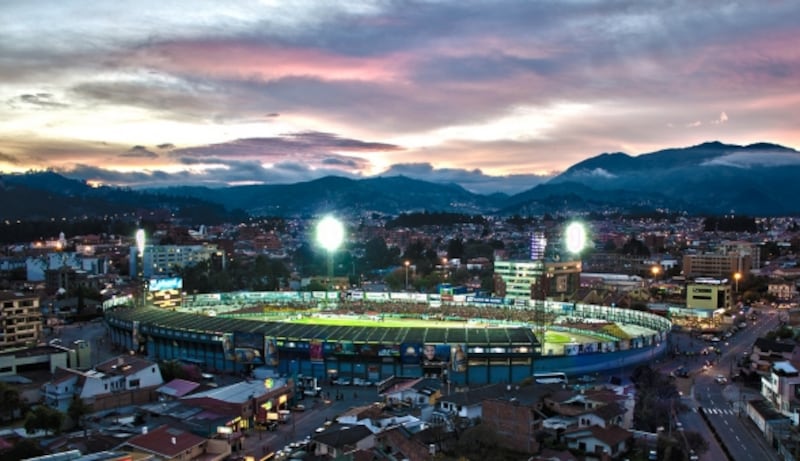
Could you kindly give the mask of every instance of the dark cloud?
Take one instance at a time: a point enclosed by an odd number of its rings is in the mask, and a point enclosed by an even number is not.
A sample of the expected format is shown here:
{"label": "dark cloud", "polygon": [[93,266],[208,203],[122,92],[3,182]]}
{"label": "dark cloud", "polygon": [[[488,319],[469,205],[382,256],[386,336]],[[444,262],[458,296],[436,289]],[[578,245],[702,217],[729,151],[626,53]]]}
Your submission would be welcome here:
{"label": "dark cloud", "polygon": [[164,143],[156,146],[158,149],[165,150],[171,150],[175,148],[175,145],[171,143]]}
{"label": "dark cloud", "polygon": [[529,174],[494,176],[485,175],[482,171],[478,170],[450,169],[451,168],[436,169],[429,163],[417,163],[413,164],[394,164],[380,176],[388,176],[401,175],[436,183],[455,183],[474,193],[487,194],[498,192],[513,194],[532,188],[539,184],[546,182],[553,177]]}
{"label": "dark cloud", "polygon": [[65,108],[69,105],[56,101],[53,95],[49,93],[37,93],[35,94],[24,94],[19,96],[16,100],[19,102],[29,105],[36,106],[40,108],[52,109],[53,108]]}
{"label": "dark cloud", "polygon": [[14,165],[20,163],[18,159],[15,157],[11,155],[0,152],[0,163],[5,163]]}
{"label": "dark cloud", "polygon": [[155,159],[159,157],[159,155],[149,150],[146,147],[139,145],[133,147],[124,153],[120,154],[120,157],[134,158]]}

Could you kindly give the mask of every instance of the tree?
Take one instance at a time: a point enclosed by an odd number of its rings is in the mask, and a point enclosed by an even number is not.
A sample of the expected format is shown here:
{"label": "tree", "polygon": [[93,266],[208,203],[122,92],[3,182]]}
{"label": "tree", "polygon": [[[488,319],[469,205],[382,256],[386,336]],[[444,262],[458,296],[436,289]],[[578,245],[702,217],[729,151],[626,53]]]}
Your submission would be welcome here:
{"label": "tree", "polygon": [[92,407],[84,402],[81,398],[75,396],[72,401],[67,411],[67,415],[69,416],[73,423],[80,427],[83,427],[83,417],[90,413],[92,411]]}
{"label": "tree", "polygon": [[5,420],[3,421],[14,419],[15,415],[18,415],[22,408],[23,403],[20,396],[19,391],[15,388],[4,382],[0,382],[0,402],[0,420]]}
{"label": "tree", "polygon": [[38,430],[43,430],[47,433],[51,432],[60,433],[64,418],[64,414],[57,410],[47,406],[39,405],[26,415],[24,426],[25,430],[30,433],[35,432]]}

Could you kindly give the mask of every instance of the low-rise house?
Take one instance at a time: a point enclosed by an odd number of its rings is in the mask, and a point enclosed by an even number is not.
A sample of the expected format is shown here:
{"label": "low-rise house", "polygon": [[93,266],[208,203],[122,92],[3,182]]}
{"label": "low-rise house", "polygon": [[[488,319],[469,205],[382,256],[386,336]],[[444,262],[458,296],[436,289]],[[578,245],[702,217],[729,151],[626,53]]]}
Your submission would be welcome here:
{"label": "low-rise house", "polygon": [[382,432],[376,436],[376,445],[374,449],[388,457],[390,456],[396,459],[423,460],[428,459],[434,455],[436,450],[435,444],[433,450],[422,438],[417,437],[417,433],[412,432],[401,426],[396,426]]}
{"label": "low-rise house", "polygon": [[612,459],[616,459],[629,450],[633,439],[633,434],[629,431],[617,426],[612,426],[607,428],[603,428],[598,426],[591,426],[566,431],[563,435],[564,440],[569,448],[600,457],[607,456]]}
{"label": "low-rise house", "polygon": [[773,363],[783,361],[788,361],[796,363],[800,363],[800,350],[795,343],[776,341],[761,337],[754,342],[752,354],[750,356],[752,368],[760,373],[765,374],[770,372]]}
{"label": "low-rise house", "polygon": [[164,461],[187,461],[194,460],[213,461],[222,460],[230,454],[229,445],[223,440],[207,439],[181,429],[170,427],[165,424],[153,430],[131,438],[124,444],[132,449],[134,453],[139,452],[140,456],[134,456],[134,459],[144,458],[149,455]]}
{"label": "low-rise house", "polygon": [[761,377],[761,394],[778,412],[790,418],[796,427],[800,423],[800,384],[800,372],[795,368],[791,362],[786,361],[774,362],[769,375]]}
{"label": "low-rise house", "polygon": [[316,443],[314,454],[325,459],[338,459],[360,450],[371,450],[375,445],[376,437],[370,429],[363,425],[358,425],[354,426],[344,426],[332,427],[312,437],[312,441]]}
{"label": "low-rise house", "polygon": [[63,411],[67,410],[73,399],[80,398],[95,411],[148,402],[153,399],[154,390],[164,383],[159,368],[155,362],[136,356],[120,356],[99,364],[93,369],[82,371],[66,368],[58,368],[50,381],[45,384],[43,389],[46,404]]}
{"label": "low-rise house", "polygon": [[438,400],[441,396],[441,380],[433,378],[423,378],[407,379],[395,378],[395,380],[386,386],[379,395],[390,405],[397,405],[411,407],[418,407],[428,405],[435,405]]}

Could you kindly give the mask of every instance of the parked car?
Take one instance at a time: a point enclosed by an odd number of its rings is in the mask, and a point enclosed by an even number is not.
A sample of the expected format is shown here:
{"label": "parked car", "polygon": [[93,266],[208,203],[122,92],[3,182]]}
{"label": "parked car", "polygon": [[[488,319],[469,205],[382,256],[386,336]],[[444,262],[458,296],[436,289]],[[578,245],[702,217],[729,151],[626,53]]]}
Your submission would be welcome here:
{"label": "parked car", "polygon": [[727,378],[723,375],[718,375],[715,377],[715,381],[720,384],[725,384],[728,382]]}

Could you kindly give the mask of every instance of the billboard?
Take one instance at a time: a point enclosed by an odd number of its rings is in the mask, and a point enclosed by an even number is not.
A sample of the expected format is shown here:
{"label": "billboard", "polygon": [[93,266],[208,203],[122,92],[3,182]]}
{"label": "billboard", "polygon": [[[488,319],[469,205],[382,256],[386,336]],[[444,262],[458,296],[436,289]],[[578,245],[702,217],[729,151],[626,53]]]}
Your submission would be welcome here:
{"label": "billboard", "polygon": [[266,366],[277,366],[279,363],[278,349],[276,339],[273,337],[264,337],[264,362]]}
{"label": "billboard", "polygon": [[429,344],[424,344],[420,360],[424,366],[440,366],[445,365],[450,362],[451,352],[450,346],[445,344]]}
{"label": "billboard", "polygon": [[135,319],[132,323],[132,340],[131,345],[132,343],[131,349],[136,352],[139,352],[139,334],[140,322]]}
{"label": "billboard", "polygon": [[152,292],[156,291],[169,290],[174,290],[181,291],[183,286],[182,282],[182,278],[178,277],[169,277],[163,278],[151,278],[149,281],[148,290]]}
{"label": "billboard", "polygon": [[234,341],[234,346],[237,348],[250,348],[259,350],[263,347],[264,343],[263,335],[260,333],[247,332],[239,331],[233,331]]}
{"label": "billboard", "polygon": [[341,355],[355,355],[356,351],[354,343],[352,341],[348,341],[344,340],[346,341],[341,341],[337,342],[334,346],[334,354]]}
{"label": "billboard", "polygon": [[450,360],[451,370],[455,372],[466,372],[468,363],[466,351],[468,350],[465,344],[458,344],[451,347],[451,355]]}
{"label": "billboard", "polygon": [[314,339],[309,342],[309,355],[311,363],[320,363],[324,361],[323,346],[323,341],[319,339]]}
{"label": "billboard", "polygon": [[222,344],[223,354],[226,360],[236,360],[234,349],[234,339],[232,333],[224,333],[222,336]]}
{"label": "billboard", "polygon": [[422,350],[421,344],[417,343],[403,343],[400,350],[401,362],[405,364],[419,364],[420,362],[421,348]]}

